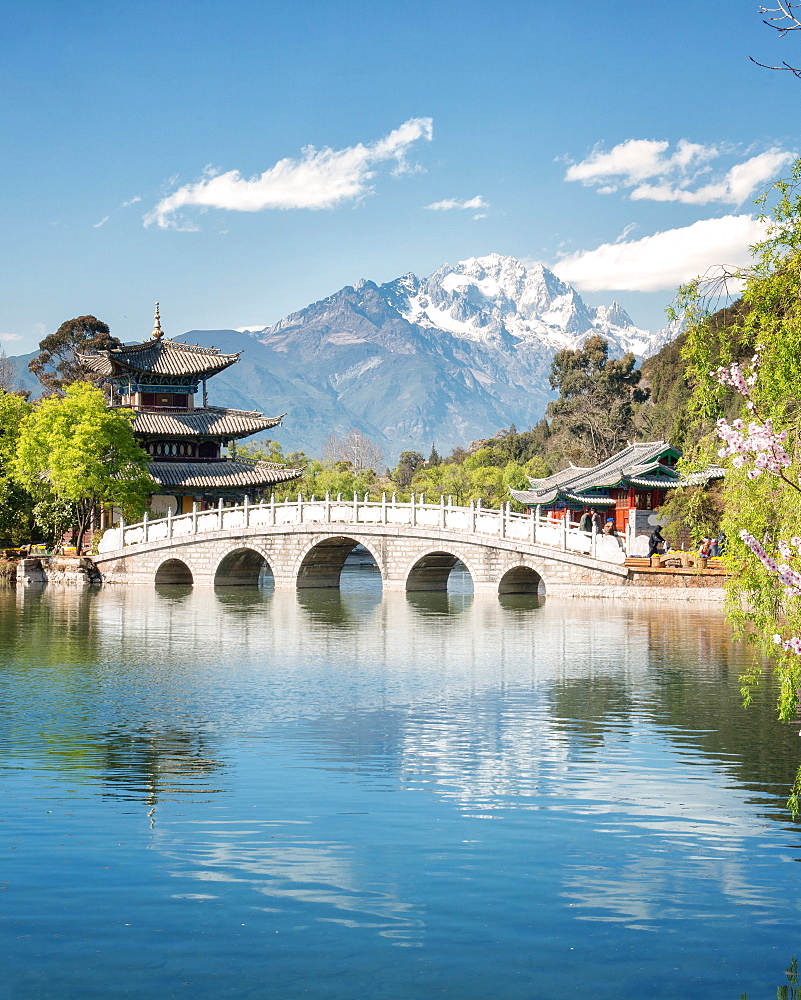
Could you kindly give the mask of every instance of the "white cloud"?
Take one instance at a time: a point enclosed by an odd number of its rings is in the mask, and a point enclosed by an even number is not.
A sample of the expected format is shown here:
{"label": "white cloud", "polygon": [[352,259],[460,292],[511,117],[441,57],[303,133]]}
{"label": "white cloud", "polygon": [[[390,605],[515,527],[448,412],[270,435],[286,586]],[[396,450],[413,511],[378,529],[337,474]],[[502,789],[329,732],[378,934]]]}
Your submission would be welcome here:
{"label": "white cloud", "polygon": [[631,139],[617,145],[607,152],[597,147],[585,160],[569,166],[564,177],[568,181],[579,181],[586,186],[596,186],[600,194],[609,194],[629,187],[631,200],[649,200],[699,205],[714,202],[739,205],[748,199],[793,159],[793,154],[777,148],[772,148],[736,164],[712,180],[708,180],[712,161],[733,151],[711,145],[707,146],[680,140],[671,154],[668,141]]}
{"label": "white cloud", "polygon": [[370,183],[379,164],[395,160],[394,175],[411,171],[406,159],[411,146],[419,140],[432,140],[433,124],[431,118],[415,118],[407,121],[384,138],[367,145],[361,143],[341,150],[305,147],[299,159],[284,158],[258,176],[244,179],[238,170],[209,174],[196,182],[185,185],[164,198],[144,217],[145,225],[156,223],[160,228],[187,228],[176,220],[176,213],[187,207],[218,208],[233,211],[256,212],[268,209],[323,209],[358,200],[370,192]]}
{"label": "white cloud", "polygon": [[0,334],[0,341],[7,341],[9,342],[20,341],[23,339],[22,335],[14,333],[8,333],[6,334]]}
{"label": "white cloud", "polygon": [[128,200],[123,202],[120,207],[125,208],[129,207],[133,205],[142,201],[142,197],[137,195]]}
{"label": "white cloud", "polygon": [[562,259],[551,268],[557,275],[581,291],[605,291],[618,290],[650,292],[673,289],[716,265],[743,266],[750,261],[749,247],[765,236],[766,223],[744,214],[699,221],[689,226],[656,233],[638,240],[603,244],[594,250],[577,252]]}
{"label": "white cloud", "polygon": [[459,210],[477,210],[489,207],[489,203],[485,201],[482,196],[477,196],[469,200],[447,199],[430,204],[424,207],[428,210],[436,211]]}
{"label": "white cloud", "polygon": [[93,228],[99,228],[109,221],[110,216],[108,215],[93,225]]}
{"label": "white cloud", "polygon": [[669,184],[641,184],[632,191],[630,196],[633,201],[644,199],[702,205],[712,202],[718,202],[739,205],[748,199],[777,174],[779,170],[792,161],[794,155],[777,149],[772,149],[733,166],[719,181],[707,184],[693,190]]}
{"label": "white cloud", "polygon": [[587,185],[597,184],[614,178],[628,187],[653,176],[661,176],[676,170],[685,170],[695,164],[700,164],[719,155],[715,147],[691,143],[686,140],[680,140],[675,153],[665,156],[670,142],[663,140],[641,140],[631,139],[617,145],[607,152],[597,147],[589,157],[580,163],[571,165],[566,172],[565,179],[571,181],[577,180]]}

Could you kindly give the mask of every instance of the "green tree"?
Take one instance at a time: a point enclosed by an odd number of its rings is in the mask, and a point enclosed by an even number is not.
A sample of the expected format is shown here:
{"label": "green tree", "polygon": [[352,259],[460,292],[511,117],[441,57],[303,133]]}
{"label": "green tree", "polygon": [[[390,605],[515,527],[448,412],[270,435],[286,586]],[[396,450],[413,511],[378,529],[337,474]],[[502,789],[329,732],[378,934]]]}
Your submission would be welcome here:
{"label": "green tree", "polygon": [[574,350],[565,349],[557,353],[553,361],[549,380],[551,387],[560,391],[560,397],[548,405],[548,414],[552,417],[551,432],[565,431],[576,440],[592,463],[600,463],[621,448],[632,434],[634,403],[644,401],[647,393],[637,388],[641,377],[633,353],[628,353],[621,359],[609,359],[609,343],[598,334],[588,338],[583,347]]}
{"label": "green tree", "polygon": [[392,473],[392,480],[399,489],[404,491],[409,489],[416,471],[425,461],[422,453],[411,451],[403,451],[400,455],[398,464]]}
{"label": "green tree", "polygon": [[130,410],[108,408],[102,391],[86,383],[76,382],[66,388],[64,397],[50,396],[40,400],[21,422],[13,468],[15,477],[41,505],[40,513],[69,509],[70,522],[76,533],[76,545],[80,548],[84,535],[100,503],[118,506],[126,517],[138,516],[144,510],[146,498],[154,490],[154,483],[147,471],[148,455],[136,442],[132,430],[133,414]]}
{"label": "green tree", "polygon": [[13,393],[0,391],[0,537],[6,544],[17,545],[30,540],[33,524],[33,501],[29,493],[14,479],[14,462],[22,421],[34,408],[23,396]]}
{"label": "green tree", "polygon": [[45,337],[39,344],[40,354],[29,362],[29,369],[49,392],[63,394],[67,386],[77,381],[92,382],[99,381],[98,377],[84,367],[78,357],[79,353],[87,354],[124,346],[119,340],[111,335],[107,324],[91,315],[85,315],[63,322],[56,332]]}
{"label": "green tree", "polygon": [[685,539],[689,537],[691,544],[697,547],[704,537],[716,538],[719,534],[723,521],[724,509],[721,483],[710,485],[687,485],[671,490],[666,501],[659,509],[659,513],[666,525],[663,529],[664,536],[675,548],[681,548]]}
{"label": "green tree", "polygon": [[[737,631],[775,659],[781,684],[779,708],[781,718],[792,718],[797,711],[798,691],[801,686],[801,547],[801,365],[801,306],[798,277],[801,266],[801,160],[789,179],[778,182],[762,200],[763,216],[767,224],[766,238],[753,248],[753,264],[734,273],[721,272],[712,282],[697,280],[681,290],[678,305],[691,318],[684,353],[693,393],[693,411],[709,419],[718,418],[718,430],[725,443],[721,455],[732,458],[724,489],[724,528],[727,534],[728,614]],[[732,276],[743,284],[743,305],[735,323],[713,324],[710,302],[715,301]],[[724,416],[734,388],[742,407],[742,418],[730,422]],[[801,791],[801,769],[790,803],[797,810]],[[744,679],[744,693],[747,699],[750,679]],[[743,363],[742,357],[753,352],[753,360]]]}

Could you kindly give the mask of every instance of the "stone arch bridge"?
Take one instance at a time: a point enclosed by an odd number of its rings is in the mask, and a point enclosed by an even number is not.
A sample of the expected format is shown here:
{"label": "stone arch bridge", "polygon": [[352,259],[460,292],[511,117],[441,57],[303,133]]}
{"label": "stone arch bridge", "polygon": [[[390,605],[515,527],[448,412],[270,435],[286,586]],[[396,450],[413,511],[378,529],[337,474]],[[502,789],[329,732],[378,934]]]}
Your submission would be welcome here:
{"label": "stone arch bridge", "polygon": [[385,590],[426,591],[446,590],[450,571],[460,561],[468,569],[476,593],[555,593],[625,584],[628,573],[623,550],[616,539],[582,532],[539,516],[514,514],[506,504],[499,510],[483,509],[480,502],[463,508],[441,499],[440,504],[425,504],[413,497],[409,504],[383,498],[379,501],[332,498],[241,505],[165,518],[111,528],[102,536],[95,562],[105,583],[179,583],[210,586],[254,585],[266,569],[272,573],[277,588],[337,588],[348,555],[360,544],[369,552],[379,569]]}

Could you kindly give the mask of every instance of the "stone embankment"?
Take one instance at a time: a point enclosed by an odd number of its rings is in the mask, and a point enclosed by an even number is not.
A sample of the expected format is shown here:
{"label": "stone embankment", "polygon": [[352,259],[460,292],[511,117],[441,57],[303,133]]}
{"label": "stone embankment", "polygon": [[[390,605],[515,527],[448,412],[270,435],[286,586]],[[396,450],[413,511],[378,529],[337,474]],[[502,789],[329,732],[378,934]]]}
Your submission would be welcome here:
{"label": "stone embankment", "polygon": [[101,583],[101,577],[92,559],[86,556],[61,555],[43,556],[30,556],[20,559],[17,565],[16,582],[26,584],[45,583],[84,586]]}

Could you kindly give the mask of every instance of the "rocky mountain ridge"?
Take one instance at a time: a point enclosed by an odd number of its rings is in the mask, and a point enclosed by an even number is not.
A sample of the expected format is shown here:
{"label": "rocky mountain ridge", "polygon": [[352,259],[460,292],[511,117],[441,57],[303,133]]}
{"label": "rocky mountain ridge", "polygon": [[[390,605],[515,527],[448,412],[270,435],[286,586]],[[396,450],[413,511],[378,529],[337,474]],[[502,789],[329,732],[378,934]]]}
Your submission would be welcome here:
{"label": "rocky mountain ridge", "polygon": [[243,353],[239,364],[216,376],[208,387],[211,402],[288,416],[275,434],[287,450],[299,448],[319,456],[329,433],[343,434],[355,426],[385,449],[387,464],[393,464],[402,449],[428,452],[434,442],[441,453],[514,423],[526,428],[541,418],[552,393],[547,381],[552,358],[559,349],[578,346],[598,332],[609,340],[613,355],[631,350],[640,360],[659,350],[667,334],[638,329],[620,304],[590,307],[575,290],[542,265],[528,265],[514,258],[494,254],[442,266],[426,279],[409,274],[380,285],[363,278],[265,328],[221,331],[193,331],[176,339]]}

